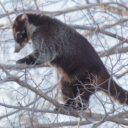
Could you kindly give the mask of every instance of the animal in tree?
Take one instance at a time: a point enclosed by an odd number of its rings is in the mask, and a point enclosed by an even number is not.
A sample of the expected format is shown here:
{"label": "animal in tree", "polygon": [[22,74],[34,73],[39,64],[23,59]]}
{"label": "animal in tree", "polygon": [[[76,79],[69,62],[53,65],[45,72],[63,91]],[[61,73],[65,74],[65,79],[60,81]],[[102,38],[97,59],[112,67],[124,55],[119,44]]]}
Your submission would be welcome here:
{"label": "animal in tree", "polygon": [[122,104],[128,104],[128,92],[122,88],[112,79],[101,60],[96,52],[86,38],[85,38],[71,27],[54,18],[49,17],[44,15],[40,15],[28,13],[26,14],[21,14],[18,16],[16,18],[13,25],[13,32],[15,43],[15,52],[19,52],[31,39],[33,46],[34,52],[27,56],[17,61],[18,64],[36,65],[45,63],[49,63],[51,66],[56,68],[61,74],[61,84],[62,96],[66,106],[72,107],[75,109],[86,109],[89,103],[89,99],[91,95],[98,91],[101,91],[110,96],[117,101]]}

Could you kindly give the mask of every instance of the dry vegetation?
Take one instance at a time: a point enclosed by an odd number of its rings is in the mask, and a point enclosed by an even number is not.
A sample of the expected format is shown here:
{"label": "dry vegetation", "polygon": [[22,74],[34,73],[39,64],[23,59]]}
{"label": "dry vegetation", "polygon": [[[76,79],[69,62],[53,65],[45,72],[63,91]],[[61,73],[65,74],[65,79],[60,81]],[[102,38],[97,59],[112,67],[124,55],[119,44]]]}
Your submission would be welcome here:
{"label": "dry vegetation", "polygon": [[[12,35],[12,24],[15,18],[18,14],[28,12],[45,14],[59,19],[64,22],[71,25],[73,27],[89,40],[89,41],[94,47],[103,61],[109,72],[119,85],[128,90],[128,37],[128,26],[128,5],[127,0],[118,0],[118,2],[113,0],[109,0],[107,2],[100,0],[94,0],[94,3],[90,0],[43,0],[1,0],[0,3],[0,72],[0,95],[1,93],[0,102],[0,127],[4,128],[20,128],[57,128],[66,127],[64,128],[77,127],[97,128],[114,127],[112,128],[122,127],[128,127],[128,111],[127,106],[121,105],[116,104],[108,97],[101,93],[97,93],[91,98],[90,105],[87,111],[81,111],[67,110],[61,106],[62,101],[60,96],[59,85],[59,73],[57,82],[56,79],[55,71],[49,67],[44,65],[36,66],[16,65],[15,61],[29,53],[32,45],[30,45],[20,53],[17,55],[13,53],[14,47],[14,41]],[[58,107],[58,112],[53,108]]]}

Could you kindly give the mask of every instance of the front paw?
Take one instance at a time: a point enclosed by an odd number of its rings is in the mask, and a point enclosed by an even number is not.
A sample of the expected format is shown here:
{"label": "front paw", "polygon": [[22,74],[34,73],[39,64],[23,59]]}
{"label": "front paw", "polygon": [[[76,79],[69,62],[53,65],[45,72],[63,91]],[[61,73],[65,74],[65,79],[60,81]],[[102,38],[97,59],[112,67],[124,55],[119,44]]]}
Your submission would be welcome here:
{"label": "front paw", "polygon": [[17,59],[16,64],[21,64],[32,65],[36,62],[29,58],[24,58],[19,60],[18,61]]}
{"label": "front paw", "polygon": [[23,58],[17,61],[16,60],[16,64],[20,64],[33,65],[38,65],[40,63],[36,63],[36,59],[33,57],[25,57],[27,58]]}
{"label": "front paw", "polygon": [[26,63],[24,59],[19,59],[21,60],[17,60],[16,63],[17,64],[25,64]]}

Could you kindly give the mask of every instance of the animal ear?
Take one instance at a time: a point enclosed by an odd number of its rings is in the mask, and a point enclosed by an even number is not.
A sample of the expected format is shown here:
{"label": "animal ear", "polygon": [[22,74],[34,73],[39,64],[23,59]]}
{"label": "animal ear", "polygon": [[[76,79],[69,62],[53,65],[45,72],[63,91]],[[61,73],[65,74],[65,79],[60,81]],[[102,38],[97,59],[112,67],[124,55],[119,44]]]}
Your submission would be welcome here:
{"label": "animal ear", "polygon": [[26,21],[27,19],[28,21],[28,16],[25,14],[24,13],[21,17],[21,19]]}

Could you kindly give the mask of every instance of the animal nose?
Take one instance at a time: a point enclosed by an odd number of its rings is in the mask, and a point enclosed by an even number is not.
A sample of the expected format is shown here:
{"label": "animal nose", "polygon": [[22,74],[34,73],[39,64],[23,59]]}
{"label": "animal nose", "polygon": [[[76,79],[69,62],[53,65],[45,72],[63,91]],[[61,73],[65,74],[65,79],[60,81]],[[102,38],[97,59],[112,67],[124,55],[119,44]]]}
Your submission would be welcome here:
{"label": "animal nose", "polygon": [[21,50],[21,46],[17,43],[15,44],[15,48],[14,52],[17,53]]}
{"label": "animal nose", "polygon": [[19,49],[15,49],[14,52],[17,53],[21,50],[20,49],[18,50]]}

